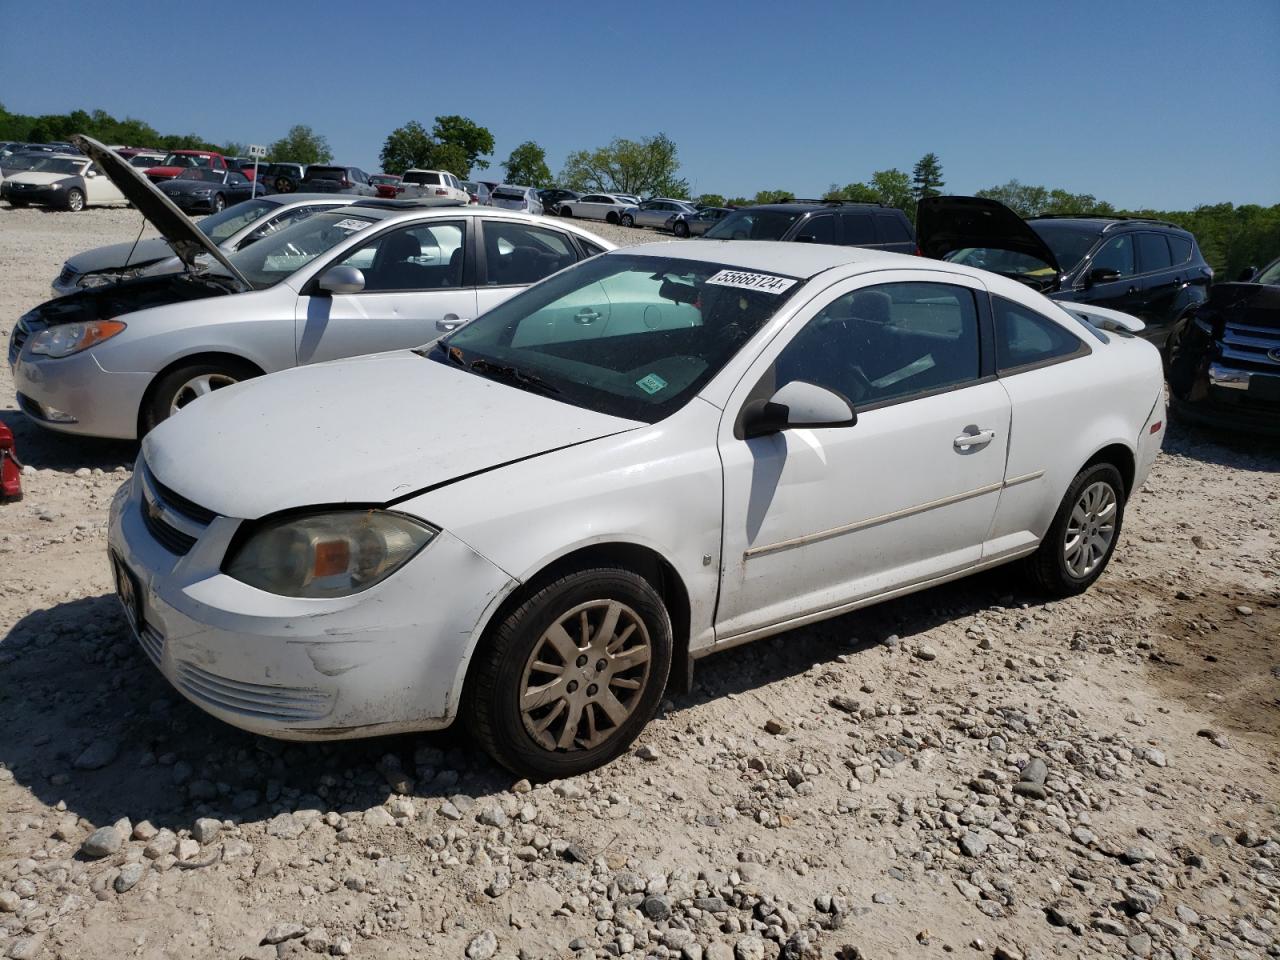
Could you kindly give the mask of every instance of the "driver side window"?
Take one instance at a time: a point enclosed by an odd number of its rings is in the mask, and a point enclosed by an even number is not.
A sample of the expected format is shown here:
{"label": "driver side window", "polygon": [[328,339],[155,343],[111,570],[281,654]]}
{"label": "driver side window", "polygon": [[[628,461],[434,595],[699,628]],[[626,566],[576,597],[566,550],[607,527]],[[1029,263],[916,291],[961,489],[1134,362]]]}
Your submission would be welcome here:
{"label": "driver side window", "polygon": [[776,390],[793,381],[805,381],[834,391],[861,407],[904,399],[914,395],[959,387],[980,377],[979,319],[973,292],[967,288],[941,283],[905,282],[866,287],[840,297],[821,310],[783,350],[775,363]]}
{"label": "driver side window", "polygon": [[1136,273],[1132,235],[1121,235],[1108,240],[1093,258],[1091,269],[1096,270],[1101,268],[1118,270],[1120,278],[1132,276]]}
{"label": "driver side window", "polygon": [[340,265],[359,268],[365,274],[364,293],[390,292],[461,287],[464,259],[464,225],[460,222],[434,222],[430,224],[417,224],[384,233],[351,253]]}

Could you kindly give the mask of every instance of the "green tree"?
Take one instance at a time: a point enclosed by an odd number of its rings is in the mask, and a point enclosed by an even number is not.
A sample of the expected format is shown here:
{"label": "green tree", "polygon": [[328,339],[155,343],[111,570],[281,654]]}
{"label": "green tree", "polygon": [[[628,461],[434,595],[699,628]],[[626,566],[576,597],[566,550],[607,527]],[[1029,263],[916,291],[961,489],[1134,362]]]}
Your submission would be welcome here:
{"label": "green tree", "polygon": [[507,160],[501,164],[505,172],[505,182],[543,188],[551,186],[552,176],[546,163],[545,150],[534,141],[525,141],[513,149]]}
{"label": "green tree", "polygon": [[569,154],[559,180],[572,190],[586,191],[619,192],[641,195],[659,195],[680,198],[688,196],[688,182],[677,176],[679,169],[677,145],[663,133],[640,140],[616,138],[607,146],[590,151],[580,150]]}
{"label": "green tree", "polygon": [[826,201],[836,201],[874,203],[879,201],[879,197],[875,189],[867,183],[851,183],[842,187],[833,183],[821,198]]}
{"label": "green tree", "polygon": [[777,203],[787,201],[794,199],[794,192],[786,190],[760,190],[756,194],[752,203],[759,204],[764,204]]}
{"label": "green tree", "polygon": [[299,124],[290,128],[286,135],[268,146],[268,156],[273,160],[279,162],[292,162],[306,164],[324,164],[332,161],[333,155],[326,138],[322,135],[316,133],[310,126]]}
{"label": "green tree", "polygon": [[926,154],[915,164],[912,174],[912,195],[916,201],[928,197],[940,195],[942,189],[945,185],[940,161],[936,154],[931,152]]}
{"label": "green tree", "polygon": [[903,211],[914,224],[915,207],[910,178],[907,173],[896,168],[891,168],[874,172],[869,182],[876,195],[877,202]]}
{"label": "green tree", "polygon": [[696,202],[704,206],[717,207],[725,207],[727,203],[726,198],[722,195],[711,193],[705,193],[700,195],[696,198]]}
{"label": "green tree", "polygon": [[430,168],[436,165],[436,142],[421,123],[417,121],[412,121],[392,131],[387,137],[380,153],[381,170],[386,173],[400,175],[410,168]]}
{"label": "green tree", "polygon": [[227,156],[245,156],[247,153],[247,146],[243,143],[235,141],[229,141],[220,147],[220,152]]}
{"label": "green tree", "polygon": [[[455,161],[451,167],[437,161],[436,165],[463,179],[469,179],[473,168],[484,168],[488,166],[487,159],[494,149],[494,139],[491,132],[468,118],[456,115],[436,116],[432,134],[433,139],[440,145],[452,145],[461,149],[466,162],[459,164]],[[456,157],[457,153],[451,153],[450,157]]]}
{"label": "green tree", "polygon": [[469,179],[471,169],[465,149],[460,144],[452,143],[437,143],[434,149],[431,163],[432,167],[453,173],[461,179]]}

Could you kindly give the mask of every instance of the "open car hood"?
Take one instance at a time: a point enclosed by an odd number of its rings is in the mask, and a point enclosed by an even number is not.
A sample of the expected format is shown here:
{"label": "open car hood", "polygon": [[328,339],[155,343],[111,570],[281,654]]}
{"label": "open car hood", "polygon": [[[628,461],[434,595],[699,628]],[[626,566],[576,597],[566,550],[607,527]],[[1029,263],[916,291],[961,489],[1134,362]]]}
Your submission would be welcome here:
{"label": "open car hood", "polygon": [[1047,245],[1024,220],[1007,207],[995,200],[965,196],[937,196],[920,199],[917,206],[916,237],[921,253],[930,258],[943,259],[949,254],[965,248],[983,248],[1008,251],[1031,256],[1052,268],[1056,277],[1061,270],[1055,256]]}
{"label": "open car hood", "polygon": [[253,289],[252,284],[231,263],[220,249],[206,236],[196,228],[195,224],[139,171],[112,150],[92,138],[79,134],[71,136],[71,142],[100,166],[110,180],[162,235],[177,255],[188,267],[192,267],[198,254],[209,254],[247,291]]}

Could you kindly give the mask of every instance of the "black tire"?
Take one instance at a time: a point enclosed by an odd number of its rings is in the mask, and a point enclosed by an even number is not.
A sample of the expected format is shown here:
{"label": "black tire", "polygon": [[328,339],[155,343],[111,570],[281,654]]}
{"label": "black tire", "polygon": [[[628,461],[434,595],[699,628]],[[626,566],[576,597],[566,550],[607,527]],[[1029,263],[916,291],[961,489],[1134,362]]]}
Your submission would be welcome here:
{"label": "black tire", "polygon": [[22,209],[27,207],[27,202],[10,199],[9,203],[12,208],[18,209]]}
{"label": "black tire", "polygon": [[[1114,465],[1105,462],[1090,465],[1081,470],[1072,481],[1045,536],[1036,552],[1024,560],[1024,572],[1033,586],[1052,597],[1067,597],[1082,593],[1099,578],[1107,566],[1121,535],[1126,496],[1122,475]],[[1099,482],[1109,487],[1115,500],[1113,533],[1096,566],[1083,575],[1076,574],[1067,566],[1066,553],[1068,530],[1073,512],[1085,491]]]}
{"label": "black tire", "polygon": [[559,207],[559,214],[564,217],[569,218],[573,218],[573,213],[571,209],[566,205]]}
{"label": "black tire", "polygon": [[286,193],[293,192],[295,188],[294,182],[289,178],[283,175],[276,178],[274,185],[275,190],[279,193]]}
{"label": "black tire", "polygon": [[211,204],[213,213],[218,213],[224,210],[226,206],[226,200],[224,194],[219,193],[214,196]]}
{"label": "black tire", "polygon": [[611,212],[606,215],[606,222],[613,225],[617,225],[619,222],[619,218],[616,212]]}
{"label": "black tire", "polygon": [[[562,575],[525,600],[485,637],[471,668],[463,707],[465,723],[472,737],[494,760],[517,775],[540,781],[576,775],[603,765],[624,752],[657,711],[669,676],[673,645],[671,620],[660,596],[647,580],[629,571],[613,568],[593,568]],[[650,655],[644,681],[634,692],[628,716],[594,748],[548,749],[527,729],[520,703],[526,665],[540,648],[546,631],[582,604],[617,600],[640,618],[647,633]],[[589,707],[573,727],[581,732]]]}
{"label": "black tire", "polygon": [[621,218],[620,222],[623,227],[634,227],[634,218],[628,214],[624,214]]}
{"label": "black tire", "polygon": [[170,416],[179,391],[196,378],[205,377],[226,381],[223,386],[249,379],[259,375],[259,371],[247,362],[228,359],[224,361],[198,362],[172,370],[160,377],[153,385],[144,401],[139,420],[139,436],[145,435]]}
{"label": "black tire", "polygon": [[690,235],[690,229],[687,223],[683,221],[677,221],[673,226],[673,232],[676,237],[681,238],[688,238]]}
{"label": "black tire", "polygon": [[84,210],[86,205],[84,192],[78,188],[72,188],[67,191],[66,198],[66,207],[69,212],[80,212]]}

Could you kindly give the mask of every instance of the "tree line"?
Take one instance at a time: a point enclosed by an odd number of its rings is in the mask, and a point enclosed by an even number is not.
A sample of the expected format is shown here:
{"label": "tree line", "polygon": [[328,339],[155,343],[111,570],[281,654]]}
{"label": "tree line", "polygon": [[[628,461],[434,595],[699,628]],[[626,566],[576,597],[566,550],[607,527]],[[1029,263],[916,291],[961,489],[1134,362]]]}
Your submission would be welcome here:
{"label": "tree line", "polygon": [[[500,165],[504,181],[541,188],[562,187],[572,190],[692,199],[711,206],[741,206],[795,199],[791,190],[764,189],[749,197],[704,192],[693,198],[688,181],[681,176],[677,144],[662,132],[641,139],[615,138],[604,146],[570,152],[558,176],[551,173],[544,148],[532,139],[517,145]],[[1117,207],[1092,195],[1014,181],[978,190],[975,195],[998,200],[1025,218],[1058,212],[1153,217],[1173,222],[1195,234],[1206,259],[1220,278],[1234,278],[1245,266],[1259,266],[1280,254],[1280,206],[1210,204],[1184,211],[1136,210]],[[496,142],[490,130],[465,116],[438,115],[430,129],[415,119],[390,132],[379,154],[383,172],[399,174],[413,167],[444,169],[465,180],[489,166]],[[173,149],[211,149],[230,155],[244,155],[244,143],[212,143],[195,134],[163,134],[135,117],[119,120],[101,110],[37,116],[10,113],[0,103],[0,140],[63,141],[72,133],[85,133],[105,143]],[[830,186],[822,200],[878,203],[902,209],[913,221],[918,200],[945,192],[942,162],[932,151],[919,159],[909,173],[896,167],[875,171],[866,180]],[[334,158],[326,137],[299,123],[267,147],[270,159],[310,164],[331,162]]]}

